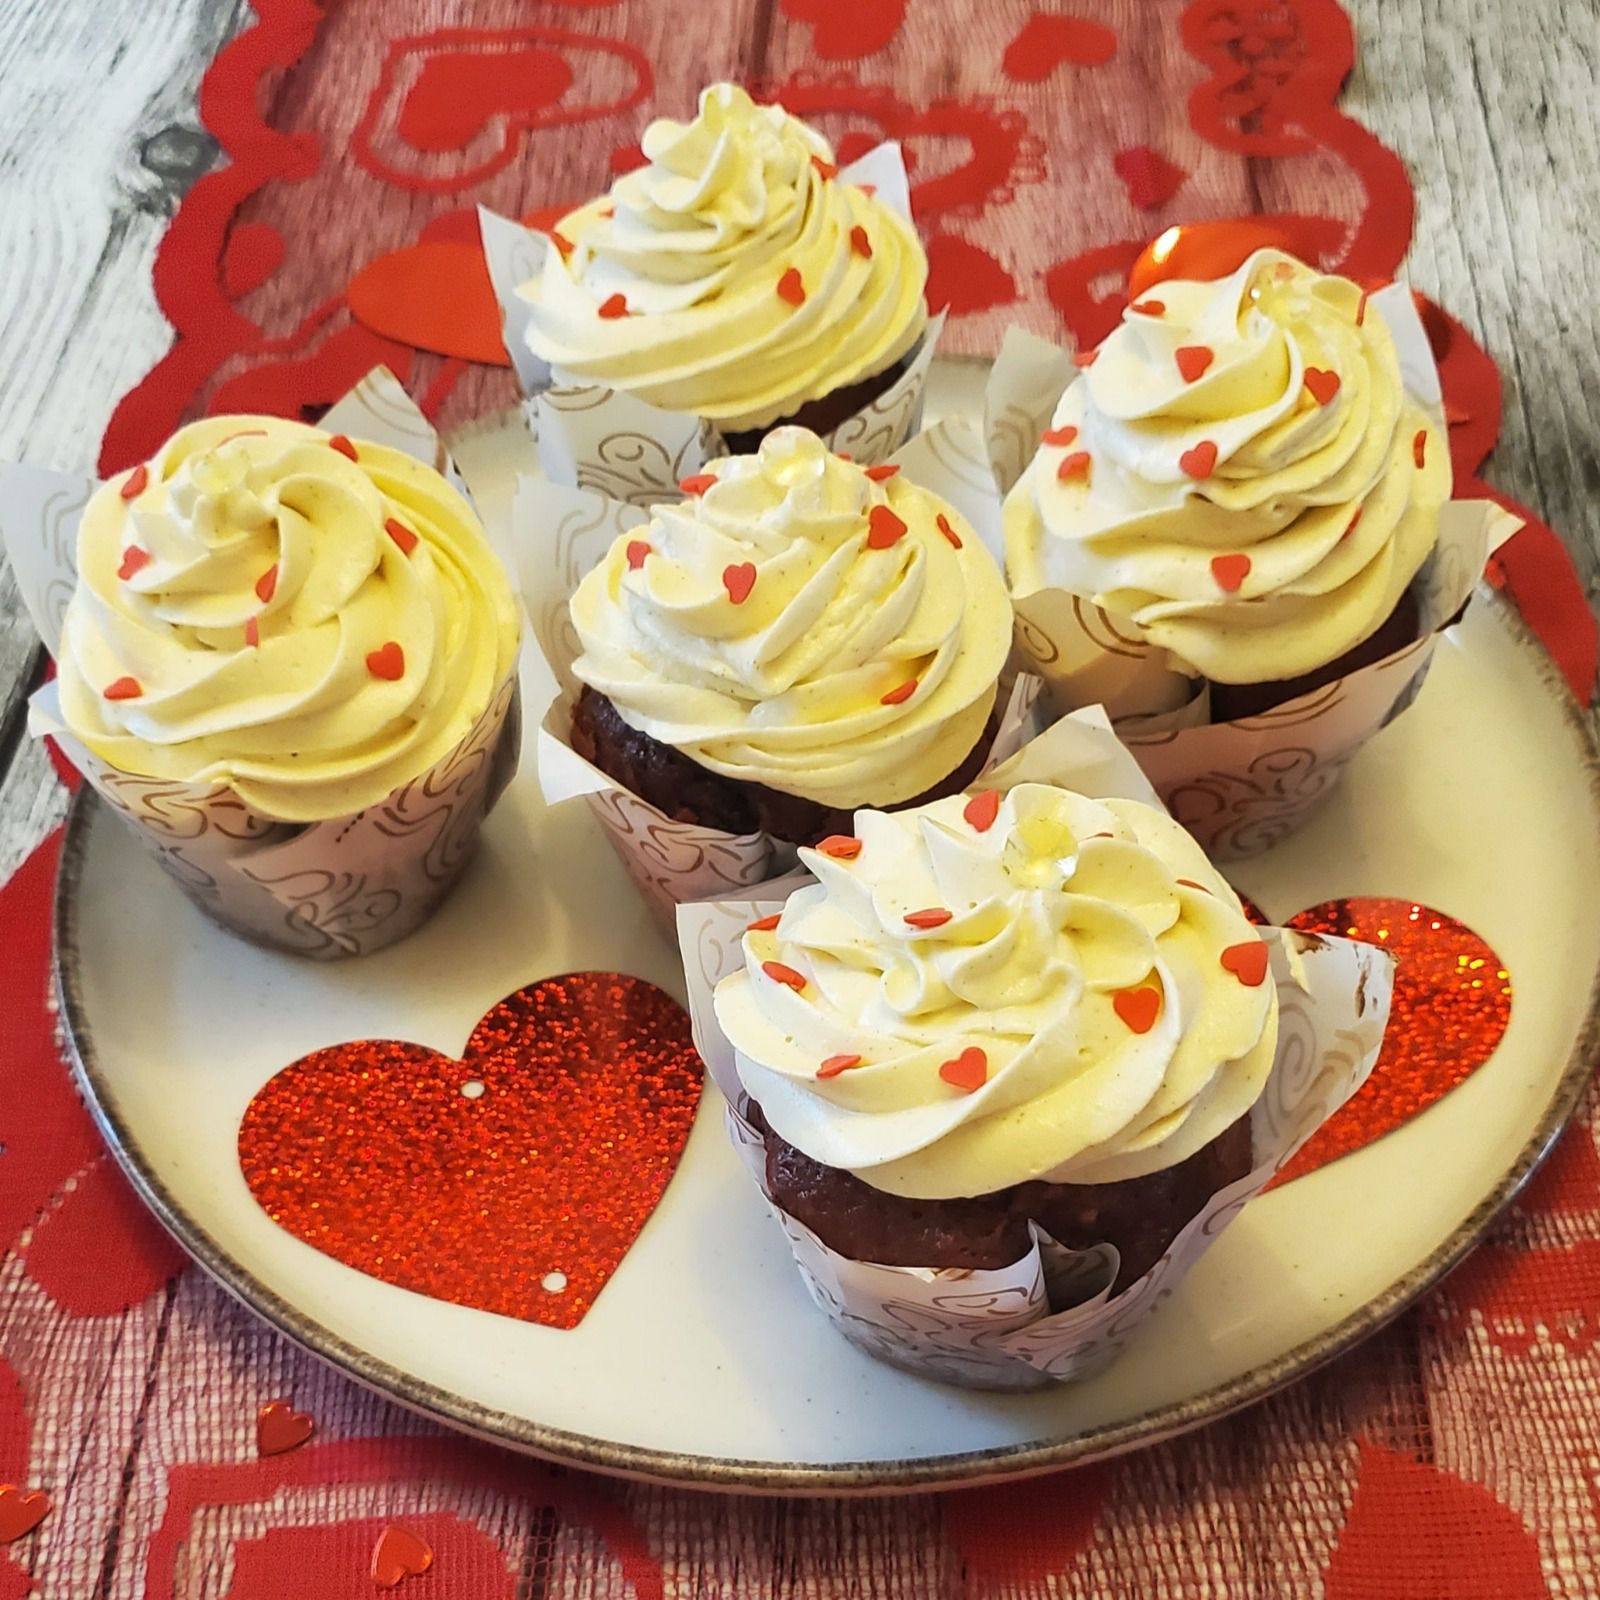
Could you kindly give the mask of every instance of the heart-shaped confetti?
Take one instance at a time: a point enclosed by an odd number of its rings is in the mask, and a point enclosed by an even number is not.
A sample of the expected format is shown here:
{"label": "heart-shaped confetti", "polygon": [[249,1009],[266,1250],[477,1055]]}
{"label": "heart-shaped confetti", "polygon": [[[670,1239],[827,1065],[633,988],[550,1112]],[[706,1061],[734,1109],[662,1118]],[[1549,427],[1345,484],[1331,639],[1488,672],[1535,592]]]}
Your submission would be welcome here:
{"label": "heart-shaped confetti", "polygon": [[434,1558],[434,1551],[421,1537],[404,1528],[391,1525],[384,1530],[374,1548],[371,1567],[372,1580],[379,1588],[395,1588],[407,1577],[423,1575],[431,1568]]}
{"label": "heart-shaped confetti", "polygon": [[1209,478],[1214,471],[1218,457],[1218,449],[1214,442],[1207,440],[1199,443],[1179,456],[1179,468],[1191,478],[1201,480]]}
{"label": "heart-shaped confetti", "polygon": [[315,1431],[314,1421],[308,1414],[295,1411],[287,1400],[274,1400],[260,1407],[257,1419],[257,1442],[259,1455],[265,1457],[289,1452],[306,1443]]}
{"label": "heart-shaped confetti", "polygon": [[52,1503],[48,1495],[39,1490],[25,1491],[14,1485],[0,1485],[0,1545],[10,1544],[24,1537],[38,1527],[50,1510]]}
{"label": "heart-shaped confetti", "polygon": [[987,1082],[988,1064],[986,1054],[981,1048],[973,1046],[965,1048],[957,1057],[942,1063],[937,1072],[942,1080],[966,1093],[975,1092]]}
{"label": "heart-shaped confetti", "polygon": [[1337,372],[1308,366],[1304,372],[1304,386],[1318,404],[1324,406],[1330,403],[1337,394],[1341,386],[1341,379]]}
{"label": "heart-shaped confetti", "polygon": [[540,980],[504,998],[478,1022],[459,1061],[420,1045],[394,1040],[359,1041],[316,1050],[273,1076],[249,1103],[238,1134],[240,1167],[255,1198],[282,1228],[346,1265],[417,1293],[557,1328],[575,1327],[623,1260],[674,1173],[700,1101],[702,1070],[685,1012],[669,995],[643,980],[614,973],[583,972]]}
{"label": "heart-shaped confetti", "polygon": [[722,573],[722,582],[731,602],[736,605],[744,603],[752,592],[757,578],[757,569],[753,563],[747,562],[727,566]]}

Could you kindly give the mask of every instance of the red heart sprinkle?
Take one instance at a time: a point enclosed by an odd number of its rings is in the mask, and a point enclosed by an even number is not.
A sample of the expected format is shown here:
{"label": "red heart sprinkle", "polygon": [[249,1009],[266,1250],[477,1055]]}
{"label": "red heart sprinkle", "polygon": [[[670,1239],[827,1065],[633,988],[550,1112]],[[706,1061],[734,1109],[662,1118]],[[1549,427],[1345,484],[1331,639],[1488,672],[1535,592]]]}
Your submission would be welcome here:
{"label": "red heart sprinkle", "polygon": [[958,550],[962,548],[962,541],[951,526],[947,518],[942,512],[936,515],[936,526],[952,547]]}
{"label": "red heart sprinkle", "polygon": [[624,295],[619,292],[611,294],[597,309],[597,314],[601,319],[614,320],[626,317],[630,312]]}
{"label": "red heart sprinkle", "polygon": [[1327,406],[1337,394],[1341,386],[1341,379],[1337,372],[1308,366],[1303,374],[1305,387],[1319,405]]}
{"label": "red heart sprinkle", "polygon": [[330,447],[353,462],[359,460],[356,448],[352,442],[346,435],[338,434],[329,439]]}
{"label": "red heart sprinkle", "polygon": [[132,471],[124,481],[119,491],[120,497],[129,501],[141,494],[148,484],[148,469],[146,464],[140,463]]}
{"label": "red heart sprinkle", "polygon": [[259,644],[259,624],[257,618],[251,617],[244,622],[243,632],[245,645],[250,648],[257,648]]}
{"label": "red heart sprinkle", "polygon": [[875,197],[877,190],[877,186],[869,182],[857,185],[860,192],[870,198]]}
{"label": "red heart sprinkle", "polygon": [[367,654],[365,660],[369,673],[375,677],[388,681],[397,681],[404,675],[405,666],[403,650],[398,642],[390,640],[378,649]]}
{"label": "red heart sprinkle", "polygon": [[858,1054],[837,1054],[824,1059],[817,1069],[815,1076],[819,1079],[830,1079],[860,1065],[863,1058]]}
{"label": "red heart sprinkle", "polygon": [[269,603],[274,596],[278,579],[278,565],[274,564],[263,572],[254,585],[254,591],[263,604]]}
{"label": "red heart sprinkle", "polygon": [[153,561],[151,554],[146,550],[136,545],[128,545],[124,551],[117,575],[125,583]]}
{"label": "red heart sprinkle", "polygon": [[1294,267],[1290,262],[1281,261],[1274,266],[1273,275],[1275,281],[1284,282],[1292,278],[1294,274]]}
{"label": "red heart sprinkle", "polygon": [[614,217],[615,213],[615,205],[608,204],[602,208],[597,214],[599,218],[608,220]]}
{"label": "red heart sprinkle", "polygon": [[1092,461],[1091,455],[1085,451],[1075,451],[1064,457],[1058,466],[1056,475],[1059,481],[1087,481]]}
{"label": "red heart sprinkle", "polygon": [[950,910],[942,908],[929,908],[905,914],[904,920],[908,925],[920,929],[934,929],[949,923],[953,918],[953,914]]}
{"label": "red heart sprinkle", "polygon": [[1364,324],[1370,291],[1363,290],[1360,296],[1355,317],[1355,325],[1360,328]]}
{"label": "red heart sprinkle", "polygon": [[782,275],[776,286],[776,291],[780,297],[792,306],[798,307],[804,304],[806,296],[803,280],[798,268],[790,266]]}
{"label": "red heart sprinkle", "polygon": [[263,1405],[258,1412],[257,1423],[258,1454],[264,1457],[288,1452],[304,1444],[313,1434],[315,1427],[313,1419],[305,1413],[296,1412],[287,1400],[274,1400]]}
{"label": "red heart sprinkle", "polygon": [[1208,887],[1194,880],[1190,880],[1185,878],[1180,878],[1175,880],[1177,884],[1204,892],[1208,894],[1212,892]]}
{"label": "red heart sprinkle", "polygon": [[968,800],[963,810],[963,819],[979,833],[987,832],[995,822],[1002,797],[999,791],[979,791]]}
{"label": "red heart sprinkle", "polygon": [[1353,534],[1361,520],[1365,506],[1358,506],[1340,537],[1341,542]]}
{"label": "red heart sprinkle", "polygon": [[52,1503],[48,1495],[38,1490],[24,1492],[15,1484],[0,1485],[0,1545],[11,1544],[24,1537],[38,1526],[51,1509]]}
{"label": "red heart sprinkle", "polygon": [[1117,1015],[1134,1034],[1145,1034],[1153,1027],[1161,1007],[1161,992],[1153,987],[1145,986],[1117,991],[1113,996],[1113,1006]]}
{"label": "red heart sprinkle", "polygon": [[1252,564],[1248,555],[1238,553],[1213,557],[1210,563],[1210,569],[1219,587],[1229,593],[1237,592],[1250,572]]}
{"label": "red heart sprinkle", "polygon": [[1180,469],[1187,475],[1197,480],[1209,478],[1214,470],[1218,455],[1217,447],[1213,441],[1205,440],[1180,455],[1179,462]]}
{"label": "red heart sprinkle", "polygon": [[820,853],[834,859],[851,860],[860,855],[862,848],[862,841],[854,836],[832,835],[823,839],[816,847]]}
{"label": "red heart sprinkle", "polygon": [[830,180],[836,177],[839,170],[838,166],[814,154],[810,158],[812,164],[823,179]]}
{"label": "red heart sprinkle", "polygon": [[852,248],[855,253],[869,260],[873,254],[870,239],[864,226],[856,225],[851,229],[850,238]]}
{"label": "red heart sprinkle", "polygon": [[891,706],[902,704],[914,694],[918,686],[918,680],[912,679],[898,686],[880,697],[880,704]]}
{"label": "red heart sprinkle", "polygon": [[1152,317],[1161,317],[1166,311],[1165,303],[1157,299],[1147,299],[1132,304],[1129,309],[1133,313],[1140,315]]}
{"label": "red heart sprinkle", "polygon": [[806,986],[806,980],[803,974],[783,963],[771,960],[762,962],[762,971],[772,980],[797,992],[802,992]]}
{"label": "red heart sprinkle", "polygon": [[139,698],[143,692],[142,687],[138,680],[131,676],[122,676],[103,689],[103,698],[110,701],[118,701]]}
{"label": "red heart sprinkle", "polygon": [[372,1580],[380,1588],[395,1588],[407,1576],[420,1576],[432,1566],[434,1555],[432,1548],[419,1536],[403,1528],[390,1526],[385,1528],[374,1547],[371,1569]]}
{"label": "red heart sprinkle", "polygon": [[385,530],[404,555],[409,556],[419,543],[419,536],[396,519],[390,518],[385,521]]}
{"label": "red heart sprinkle", "polygon": [[889,463],[872,466],[864,468],[865,475],[871,480],[877,482],[884,481],[896,475],[900,470],[898,465]]}
{"label": "red heart sprinkle", "polygon": [[1417,432],[1413,441],[1413,452],[1415,465],[1419,470],[1424,468],[1427,438],[1427,430],[1423,428]]}
{"label": "red heart sprinkle", "polygon": [[1250,987],[1260,986],[1264,980],[1269,966],[1269,953],[1267,945],[1258,939],[1226,947],[1220,954],[1220,962],[1223,968],[1236,976],[1243,985]]}
{"label": "red heart sprinkle", "polygon": [[722,573],[722,582],[732,603],[736,605],[744,603],[752,592],[757,576],[757,569],[752,562],[729,565]]}
{"label": "red heart sprinkle", "polygon": [[1099,356],[1098,348],[1076,352],[1073,357],[1074,363],[1079,369],[1086,369],[1092,366]]}
{"label": "red heart sprinkle", "polygon": [[708,472],[703,472],[688,476],[680,480],[679,487],[684,494],[692,496],[702,495],[719,481],[716,475]]}
{"label": "red heart sprinkle", "polygon": [[1079,431],[1077,427],[1072,425],[1065,425],[1059,428],[1055,428],[1045,431],[1041,436],[1043,444],[1063,447],[1071,444],[1078,436]]}
{"label": "red heart sprinkle", "polygon": [[1209,346],[1182,346],[1175,350],[1174,357],[1181,375],[1186,382],[1193,383],[1203,376],[1213,362],[1215,353]]}
{"label": "red heart sprinkle", "polygon": [[988,1070],[987,1056],[982,1049],[974,1046],[966,1048],[955,1058],[945,1062],[938,1068],[938,1075],[942,1080],[967,1093],[971,1093],[981,1088],[987,1082]]}
{"label": "red heart sprinkle", "polygon": [[548,235],[564,259],[572,253],[574,246],[572,241],[555,229],[551,229]]}
{"label": "red heart sprinkle", "polygon": [[869,529],[866,542],[868,549],[881,550],[890,548],[902,538],[907,530],[907,524],[886,505],[881,504],[872,506],[868,515]]}
{"label": "red heart sprinkle", "polygon": [[625,552],[628,567],[632,570],[637,570],[641,568],[652,551],[652,547],[647,541],[637,539],[629,541],[626,547]]}
{"label": "red heart sprinkle", "polygon": [[773,914],[753,921],[747,925],[746,932],[759,931],[771,931],[777,928],[781,919],[781,914]]}
{"label": "red heart sprinkle", "polygon": [[853,462],[854,458],[850,452],[842,451],[835,451],[834,453],[837,459],[846,462]]}

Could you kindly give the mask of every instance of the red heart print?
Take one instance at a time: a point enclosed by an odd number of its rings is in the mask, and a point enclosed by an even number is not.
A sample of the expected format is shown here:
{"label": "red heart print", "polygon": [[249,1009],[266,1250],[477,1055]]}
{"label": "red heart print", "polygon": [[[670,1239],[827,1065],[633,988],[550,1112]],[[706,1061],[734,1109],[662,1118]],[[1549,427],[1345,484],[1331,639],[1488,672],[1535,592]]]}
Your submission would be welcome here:
{"label": "red heart print", "polygon": [[1319,405],[1327,406],[1340,390],[1341,380],[1337,372],[1308,366],[1304,372],[1304,385]]}
{"label": "red heart print", "polygon": [[1229,594],[1237,592],[1252,569],[1251,557],[1241,552],[1213,557],[1209,566],[1219,587]]}
{"label": "red heart print", "polygon": [[315,1429],[314,1420],[307,1414],[295,1411],[286,1400],[274,1400],[261,1406],[257,1419],[257,1436],[258,1454],[263,1457],[286,1453],[299,1447],[309,1440]]}
{"label": "red heart print", "polygon": [[904,18],[909,0],[780,0],[780,9],[786,17],[798,23],[808,23],[812,26],[811,47],[815,55],[825,60],[858,59],[877,52],[890,42]]}
{"label": "red heart print", "polygon": [[1002,58],[1002,70],[1013,82],[1041,83],[1063,65],[1102,66],[1115,57],[1118,37],[1112,29],[1098,23],[1063,15],[1035,12],[1008,44]]}
{"label": "red heart print", "polygon": [[975,1092],[987,1082],[988,1066],[986,1054],[980,1047],[966,1047],[957,1057],[942,1063],[938,1070],[939,1076],[943,1081],[967,1093]]}
{"label": "red heart print", "polygon": [[1209,478],[1214,471],[1218,456],[1218,450],[1214,442],[1206,440],[1183,452],[1179,459],[1179,467],[1189,477],[1199,480]]}
{"label": "red heart print", "polygon": [[757,569],[752,562],[728,565],[723,571],[722,582],[731,602],[736,605],[744,603],[752,592],[757,578]]}
{"label": "red heart print", "polygon": [[1223,968],[1238,978],[1239,982],[1247,987],[1259,987],[1265,979],[1269,964],[1269,952],[1266,944],[1260,940],[1251,940],[1227,947],[1220,953],[1220,963]]}
{"label": "red heart print", "polygon": [[953,233],[938,233],[927,240],[928,274],[926,297],[930,311],[947,310],[954,316],[973,313],[1014,302],[1019,297],[1014,277],[990,251]]}
{"label": "red heart print", "polygon": [[1139,209],[1149,210],[1159,209],[1174,197],[1187,179],[1187,172],[1148,146],[1135,146],[1116,152],[1112,158],[1113,169],[1125,185],[1130,202]]}
{"label": "red heart print", "polygon": [[672,1177],[694,1119],[703,1077],[687,1017],[670,995],[636,977],[581,971],[542,980],[505,997],[480,1020],[459,1060],[402,1040],[367,1040],[320,1048],[279,1072],[254,1096],[242,1119],[238,1144],[241,1170],[257,1202],[284,1229],[350,1267],[423,1295],[557,1328],[575,1327],[621,1263]]}
{"label": "red heart print", "polygon": [[25,1492],[13,1484],[0,1485],[0,1544],[10,1544],[24,1537],[38,1527],[51,1508],[52,1503],[48,1495],[38,1490]]}
{"label": "red heart print", "polygon": [[380,1588],[395,1588],[407,1576],[420,1576],[432,1566],[434,1553],[430,1545],[419,1536],[406,1529],[391,1525],[384,1530],[374,1548],[371,1569],[373,1582]]}

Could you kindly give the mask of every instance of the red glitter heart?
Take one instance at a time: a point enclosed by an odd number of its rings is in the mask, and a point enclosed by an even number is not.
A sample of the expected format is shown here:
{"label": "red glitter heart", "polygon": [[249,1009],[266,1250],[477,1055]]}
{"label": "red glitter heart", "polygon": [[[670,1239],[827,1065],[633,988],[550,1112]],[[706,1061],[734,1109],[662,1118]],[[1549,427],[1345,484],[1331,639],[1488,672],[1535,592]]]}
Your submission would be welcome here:
{"label": "red glitter heart", "polygon": [[1304,385],[1319,405],[1325,406],[1330,403],[1337,394],[1341,386],[1341,379],[1337,372],[1308,366],[1304,372]]}
{"label": "red glitter heart", "polygon": [[24,1537],[35,1529],[50,1511],[52,1503],[48,1495],[38,1490],[25,1492],[13,1484],[0,1485],[0,1544],[10,1544]]}
{"label": "red glitter heart", "polygon": [[618,1267],[675,1171],[698,1106],[703,1073],[684,1010],[659,988],[629,975],[585,972],[540,980],[504,998],[476,1026],[459,1061],[407,1041],[365,1040],[316,1050],[277,1074],[253,1097],[238,1134],[240,1167],[257,1202],[287,1231],[347,1265],[414,1292],[556,1328],[576,1327]]}
{"label": "red glitter heart", "polygon": [[1214,471],[1218,456],[1218,451],[1214,441],[1203,441],[1180,455],[1179,462],[1180,469],[1187,475],[1198,480],[1208,479]]}
{"label": "red glitter heart", "polygon": [[1252,565],[1250,556],[1240,553],[1214,556],[1210,563],[1210,569],[1220,588],[1229,593],[1237,592],[1250,572]]}
{"label": "red glitter heart", "polygon": [[1382,1048],[1370,1077],[1356,1095],[1320,1129],[1276,1179],[1281,1183],[1316,1169],[1405,1124],[1463,1082],[1495,1052],[1509,1020],[1513,990],[1508,971],[1494,950],[1466,925],[1427,906],[1403,899],[1362,897],[1327,901],[1290,917],[1285,925],[1305,932],[1329,934],[1376,944],[1398,957],[1391,1010]]}
{"label": "red glitter heart", "polygon": [[396,641],[390,640],[378,649],[367,653],[365,660],[369,672],[372,676],[387,681],[397,681],[403,677],[405,669],[404,648]]}
{"label": "red glitter heart", "polygon": [[751,562],[730,565],[722,572],[722,581],[732,603],[738,606],[747,600],[755,585],[757,576],[757,569]]}
{"label": "red glitter heart", "polygon": [[371,1570],[373,1582],[380,1588],[394,1588],[406,1577],[419,1576],[429,1570],[433,1563],[434,1553],[430,1545],[419,1536],[404,1528],[389,1526],[382,1533],[373,1551]]}
{"label": "red glitter heart", "polygon": [[1152,1028],[1160,1011],[1161,1001],[1160,991],[1152,986],[1117,991],[1113,996],[1113,1008],[1118,1016],[1134,1034],[1145,1034]]}
{"label": "red glitter heart", "polygon": [[942,1063],[938,1070],[940,1079],[967,1093],[975,1092],[987,1082],[988,1066],[986,1054],[982,1049],[974,1046],[966,1048],[955,1058]]}
{"label": "red glitter heart", "polygon": [[1207,371],[1214,360],[1214,352],[1209,346],[1182,346],[1174,350],[1174,358],[1183,379],[1188,383],[1195,383]]}
{"label": "red glitter heart", "polygon": [[1227,947],[1220,954],[1220,963],[1224,969],[1236,976],[1241,984],[1247,987],[1259,987],[1265,979],[1269,964],[1269,952],[1265,943],[1259,940],[1251,940]]}
{"label": "red glitter heart", "polygon": [[315,1429],[314,1421],[309,1415],[295,1411],[286,1400],[275,1400],[261,1406],[257,1419],[257,1434],[258,1454],[264,1457],[288,1452],[297,1448],[309,1440]]}

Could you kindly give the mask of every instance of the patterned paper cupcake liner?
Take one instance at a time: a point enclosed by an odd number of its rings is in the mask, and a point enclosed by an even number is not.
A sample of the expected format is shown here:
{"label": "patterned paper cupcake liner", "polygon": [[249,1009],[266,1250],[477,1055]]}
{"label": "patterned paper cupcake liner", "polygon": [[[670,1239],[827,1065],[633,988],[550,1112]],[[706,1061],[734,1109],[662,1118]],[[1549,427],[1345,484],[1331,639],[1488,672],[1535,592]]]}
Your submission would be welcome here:
{"label": "patterned paper cupcake liner", "polygon": [[[806,877],[768,885],[746,898],[679,907],[678,928],[697,1047],[728,1103],[728,1125],[733,1144],[777,1217],[812,1299],[845,1336],[871,1355],[923,1376],[980,1390],[1027,1390],[1090,1377],[1115,1359],[1221,1233],[1367,1078],[1381,1045],[1392,993],[1394,960],[1378,947],[1277,929],[1265,929],[1280,1008],[1278,1048],[1266,1086],[1251,1113],[1256,1166],[1248,1175],[1214,1193],[1150,1271],[1112,1297],[1119,1256],[1111,1245],[1070,1251],[1033,1226],[1033,1245],[1016,1263],[994,1270],[896,1267],[854,1260],[834,1250],[773,1202],[766,1189],[764,1142],[746,1117],[736,1052],[717,1024],[712,999],[716,983],[743,963],[741,936],[750,921],[777,910]],[[1004,790],[1026,781],[1054,782],[1096,797],[1116,795],[1150,802],[1152,792],[1097,710],[1059,720],[986,778],[984,786]]]}
{"label": "patterned paper cupcake liner", "polygon": [[[257,943],[321,961],[372,953],[414,932],[442,903],[471,857],[481,824],[516,771],[522,733],[515,664],[465,738],[426,772],[361,812],[304,825],[288,825],[256,813],[227,787],[156,779],[116,769],[86,749],[63,723],[56,684],[45,684],[29,702],[30,731],[53,737],[103,801],[134,831],[188,898],[221,925]],[[95,485],[24,467],[3,468],[5,546],[35,626],[54,654],[63,615],[76,582],[75,537],[78,517]],[[391,374],[380,368],[326,415],[325,427],[401,449],[454,478],[442,444]]]}

